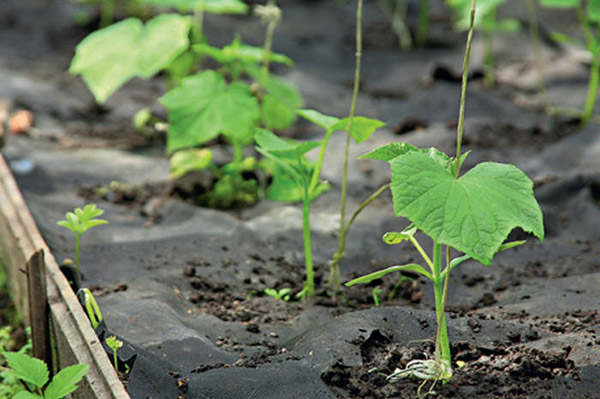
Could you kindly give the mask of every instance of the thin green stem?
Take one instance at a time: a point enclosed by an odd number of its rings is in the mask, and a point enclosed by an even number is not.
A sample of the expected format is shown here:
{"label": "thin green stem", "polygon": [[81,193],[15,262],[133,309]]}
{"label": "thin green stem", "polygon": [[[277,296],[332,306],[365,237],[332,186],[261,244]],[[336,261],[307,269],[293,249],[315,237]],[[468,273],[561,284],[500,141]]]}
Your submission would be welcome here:
{"label": "thin green stem", "polygon": [[118,361],[117,348],[113,348],[113,353],[114,367],[117,372],[118,370]]}
{"label": "thin green stem", "polygon": [[[433,262],[432,261],[430,257],[429,257],[422,247],[418,242],[414,236],[410,236],[409,239],[413,245],[417,250],[423,258],[429,267],[431,272],[434,273],[435,263],[435,258]],[[434,259],[435,257],[435,251],[434,253]]]}
{"label": "thin green stem", "polygon": [[323,163],[325,154],[329,140],[333,132],[334,131],[327,131],[324,138],[321,143],[321,147],[315,168],[313,173],[311,179],[308,191],[312,199],[312,197],[317,186],[319,182]]}
{"label": "thin green stem", "polygon": [[576,13],[584,34],[584,36],[588,50],[591,50],[596,47],[596,40],[591,27],[587,18],[586,13],[581,4],[576,7]]}
{"label": "thin green stem", "polygon": [[349,220],[341,234],[340,241],[340,245],[330,261],[330,266],[329,287],[331,292],[335,293],[338,291],[341,284],[341,276],[339,268],[339,261],[343,258],[345,251],[345,246],[348,234],[351,226],[362,210],[377,198],[389,188],[390,184],[389,183],[384,185],[372,194],[364,201],[360,205]]}
{"label": "thin green stem", "polygon": [[99,25],[102,28],[106,27],[112,23],[114,19],[115,5],[115,0],[104,0],[101,5],[101,12]]}
{"label": "thin green stem", "polygon": [[473,36],[476,7],[476,0],[472,0],[471,4],[470,23],[469,29],[467,37],[467,41],[463,63],[463,71],[461,87],[461,94],[457,127],[456,156],[456,162],[455,175],[457,179],[460,174],[460,167],[461,149],[464,132],[465,109],[466,97],[466,92],[468,80],[469,67]]}
{"label": "thin green stem", "polygon": [[[263,49],[264,53],[261,73],[260,84],[263,89],[269,76],[269,69],[273,43],[274,33],[279,21],[275,19],[273,19],[268,22]],[[267,0],[267,7],[276,7],[276,0]]]}
{"label": "thin green stem", "polygon": [[417,45],[421,47],[425,45],[427,41],[428,37],[429,29],[429,0],[419,0],[418,15],[418,24],[416,34],[416,41]]}
{"label": "thin green stem", "polygon": [[[346,134],[346,138],[344,152],[344,163],[340,210],[340,221],[338,246],[338,250],[333,258],[332,267],[333,268],[333,262],[337,262],[335,268],[343,258],[343,249],[345,246],[345,235],[343,234],[345,227],[345,218],[347,198],[348,163],[351,132],[352,131],[360,84],[361,61],[362,55],[362,20],[363,0],[358,0],[356,16],[356,60],[354,82],[352,99],[349,117],[348,129]],[[335,290],[333,294],[335,297]]]}
{"label": "thin green stem", "polygon": [[590,74],[588,86],[588,91],[583,113],[581,119],[581,129],[584,129],[589,123],[592,118],[593,113],[597,97],[598,90],[600,79],[600,50],[597,45],[593,52],[593,59]]}
{"label": "thin green stem", "polygon": [[314,272],[312,252],[311,230],[310,223],[310,214],[311,200],[309,196],[308,190],[305,190],[305,194],[303,200],[303,231],[304,251],[305,257],[306,279],[303,293],[303,297],[305,298],[313,296],[315,291],[314,282]]}
{"label": "thin green stem", "polygon": [[75,283],[80,284],[81,280],[80,267],[80,240],[81,236],[79,234],[75,234],[75,247],[76,257],[75,261],[76,267],[76,277],[78,281]]}
{"label": "thin green stem", "polygon": [[235,141],[232,144],[234,151],[234,163],[238,166],[242,163],[243,159],[243,148],[242,146],[239,142]]}
{"label": "thin green stem", "polygon": [[204,9],[203,7],[202,0],[196,3],[193,14],[193,19],[194,23],[192,31],[193,39],[193,43],[201,43],[203,38],[204,13]]}
{"label": "thin green stem", "polygon": [[442,276],[442,244],[434,243],[433,277],[434,291],[436,310],[437,328],[435,344],[435,358],[450,362],[451,358],[444,309],[445,305],[444,296],[444,287],[446,284]]}
{"label": "thin green stem", "polygon": [[536,7],[535,0],[527,0],[530,37],[532,38],[537,76],[538,91],[539,91],[544,108],[548,109],[550,105],[546,91],[544,65],[542,45]]}

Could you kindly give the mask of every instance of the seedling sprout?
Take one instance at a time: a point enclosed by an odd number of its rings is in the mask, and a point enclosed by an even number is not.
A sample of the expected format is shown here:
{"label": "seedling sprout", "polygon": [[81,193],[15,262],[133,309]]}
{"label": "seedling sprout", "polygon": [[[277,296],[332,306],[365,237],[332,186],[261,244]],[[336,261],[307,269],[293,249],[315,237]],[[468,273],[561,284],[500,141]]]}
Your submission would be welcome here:
{"label": "seedling sprout", "polygon": [[73,212],[67,212],[65,216],[65,220],[58,221],[57,224],[70,230],[73,232],[75,239],[75,243],[76,259],[75,257],[76,269],[77,283],[81,283],[80,264],[80,241],[83,234],[88,230],[94,227],[109,223],[105,220],[96,218],[104,213],[104,210],[97,208],[96,204],[89,204],[81,208],[75,208]]}
{"label": "seedling sprout", "polygon": [[123,346],[123,341],[120,340],[115,337],[117,336],[111,336],[107,338],[106,339],[106,343],[113,351],[113,358],[114,368],[118,371],[118,357],[117,350]]}

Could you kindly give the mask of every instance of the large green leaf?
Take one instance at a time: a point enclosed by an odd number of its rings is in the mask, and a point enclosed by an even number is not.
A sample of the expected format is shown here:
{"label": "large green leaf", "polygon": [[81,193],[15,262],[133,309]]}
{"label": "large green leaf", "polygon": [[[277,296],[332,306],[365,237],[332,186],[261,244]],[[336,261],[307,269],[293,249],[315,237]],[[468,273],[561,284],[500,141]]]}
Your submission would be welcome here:
{"label": "large green leaf", "polygon": [[418,151],[410,151],[391,160],[392,174],[391,190],[393,195],[394,211],[397,216],[407,218],[438,243],[450,245],[486,265],[490,264],[494,255],[512,229],[519,227],[543,240],[544,234],[542,214],[533,194],[533,184],[524,173],[514,166],[490,162],[480,164],[456,180],[452,172],[426,153]]}
{"label": "large green leaf", "polygon": [[77,364],[65,368],[55,375],[43,394],[46,399],[60,399],[73,392],[77,389],[77,384],[84,376],[89,371],[89,364]]}
{"label": "large green leaf", "polygon": [[251,144],[256,125],[260,118],[258,102],[244,83],[227,84],[222,76],[213,71],[206,71],[199,74],[183,79],[179,86],[171,90],[158,100],[168,109],[170,124],[167,139],[167,152],[171,153],[176,150],[203,144],[221,134],[243,145]]}
{"label": "large green leaf", "polygon": [[46,364],[42,361],[24,354],[13,352],[4,352],[3,355],[7,362],[10,369],[7,373],[32,384],[38,387],[43,387],[48,382],[49,374]]}
{"label": "large green leaf", "polygon": [[191,21],[189,17],[171,14],[164,14],[156,17],[147,22],[145,27],[139,19],[129,18],[88,35],[77,47],[69,71],[75,74],[80,74],[89,87],[98,103],[104,103],[110,95],[130,79],[134,77],[149,78],[170,64],[177,56],[188,48],[189,44],[188,34],[191,26]]}
{"label": "large green leaf", "polygon": [[201,10],[208,13],[219,14],[246,14],[249,8],[246,4],[239,0],[137,0],[143,3],[149,3],[169,7],[174,7],[183,12]]}

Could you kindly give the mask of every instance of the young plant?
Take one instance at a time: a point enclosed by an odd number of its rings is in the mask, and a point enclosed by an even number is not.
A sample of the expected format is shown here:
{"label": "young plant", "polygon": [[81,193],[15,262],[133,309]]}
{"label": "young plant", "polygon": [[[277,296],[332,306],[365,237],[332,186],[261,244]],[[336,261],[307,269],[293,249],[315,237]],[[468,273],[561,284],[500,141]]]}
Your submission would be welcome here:
{"label": "young plant", "polygon": [[361,205],[349,221],[345,224],[345,211],[347,179],[347,166],[349,143],[351,137],[357,144],[366,141],[379,128],[385,126],[384,122],[374,119],[359,116],[355,116],[353,111],[350,117],[341,119],[334,117],[325,115],[313,110],[303,110],[299,112],[300,116],[325,129],[325,135],[321,145],[321,149],[317,163],[317,173],[320,173],[327,145],[332,134],[339,131],[345,131],[347,134],[347,141],[345,150],[344,167],[344,176],[342,184],[342,193],[341,220],[337,251],[333,256],[330,266],[329,287],[334,297],[339,288],[341,276],[340,276],[339,263],[344,257],[346,239],[350,226],[361,211],[367,205],[386,189],[387,185],[380,189]]}
{"label": "young plant", "polygon": [[291,289],[289,288],[283,288],[279,290],[271,288],[268,288],[264,290],[264,294],[273,298],[276,300],[283,300],[287,302],[291,300],[291,295],[290,297]]}
{"label": "young plant", "polygon": [[123,346],[123,341],[120,340],[115,337],[117,336],[111,336],[107,338],[106,339],[106,343],[108,347],[112,349],[113,353],[113,363],[115,370],[119,371],[118,362],[118,357],[117,350]]}
{"label": "young plant", "polygon": [[300,142],[282,139],[265,130],[259,130],[255,137],[258,151],[274,163],[280,172],[279,190],[291,192],[301,192],[303,206],[302,219],[306,277],[304,287],[298,297],[304,299],[313,296],[315,292],[312,246],[310,223],[310,210],[312,201],[320,195],[329,189],[329,185],[320,180],[320,174],[322,158],[314,165],[305,157],[306,153],[320,146],[323,153],[327,143],[326,139],[321,142],[308,141]]}
{"label": "young plant", "polygon": [[85,375],[89,369],[89,365],[85,364],[72,365],[63,369],[57,374],[52,379],[49,383],[49,372],[46,364],[42,361],[22,353],[12,352],[3,352],[2,354],[7,361],[9,369],[4,371],[3,374],[20,380],[25,389],[14,395],[13,399],[60,399],[65,397],[73,392],[77,389],[77,384]]}
{"label": "young plant", "polygon": [[[420,149],[406,143],[392,143],[379,148],[361,157],[389,162],[392,170],[391,187],[395,216],[409,219],[411,224],[401,232],[386,233],[383,238],[386,243],[392,245],[408,241],[415,247],[423,259],[424,265],[415,263],[390,267],[350,281],[347,286],[371,281],[391,272],[410,271],[433,281],[437,326],[434,359],[416,360],[409,363],[405,369],[397,371],[388,378],[394,380],[410,376],[435,381],[446,381],[452,377],[451,357],[444,311],[448,290],[449,275],[453,269],[468,259],[475,259],[488,267],[497,252],[521,245],[524,241],[504,243],[505,239],[514,228],[519,227],[543,240],[544,232],[542,213],[533,193],[533,182],[515,166],[492,162],[482,162],[461,176],[460,168],[468,153],[461,154],[461,145],[464,128],[464,111],[469,61],[475,17],[475,0],[471,2],[470,26],[465,54],[457,135],[456,156],[452,158],[434,148]],[[428,253],[419,242],[416,235],[419,230],[433,240],[432,251]],[[464,254],[451,259],[451,248]]]}
{"label": "young plant", "polygon": [[581,0],[540,0],[542,6],[550,8],[569,9],[574,9],[582,29],[584,37],[584,41],[558,32],[553,32],[552,36],[556,41],[566,43],[571,43],[586,49],[592,56],[587,95],[584,108],[581,114],[581,129],[585,128],[589,123],[592,118],[600,82],[600,2],[596,0],[589,0],[585,2]]}
{"label": "young plant", "polygon": [[[500,6],[507,2],[507,0],[478,0],[478,11],[475,23],[475,28],[481,30],[484,36],[484,84],[489,87],[495,85],[495,65],[493,47],[493,38],[495,33],[515,33],[519,31],[521,26],[518,20],[512,18],[500,19],[497,18],[497,11]],[[457,29],[464,30],[469,29],[470,9],[471,0],[447,0],[447,4],[456,11],[455,25]]]}
{"label": "young plant", "polygon": [[91,228],[108,223],[106,220],[98,219],[95,219],[105,212],[101,209],[97,208],[96,204],[89,204],[81,208],[75,208],[73,212],[67,212],[65,216],[65,220],[58,221],[57,224],[70,230],[73,232],[75,239],[75,245],[76,257],[75,261],[76,265],[77,284],[81,282],[80,265],[80,241],[83,234]]}

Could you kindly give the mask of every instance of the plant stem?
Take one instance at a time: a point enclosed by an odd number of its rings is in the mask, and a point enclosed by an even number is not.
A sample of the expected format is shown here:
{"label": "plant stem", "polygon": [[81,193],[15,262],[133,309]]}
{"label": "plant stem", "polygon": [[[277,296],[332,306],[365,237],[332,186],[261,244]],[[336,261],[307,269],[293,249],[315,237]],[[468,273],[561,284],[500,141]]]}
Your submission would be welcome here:
{"label": "plant stem", "polygon": [[314,295],[315,288],[314,287],[314,273],[312,253],[311,228],[310,225],[310,214],[311,200],[307,189],[305,189],[305,194],[303,200],[303,230],[304,252],[305,257],[306,279],[302,297],[306,298]]}
{"label": "plant stem", "polygon": [[347,224],[345,226],[340,236],[339,244],[340,244],[330,263],[329,289],[335,294],[341,285],[341,276],[339,268],[339,261],[344,257],[346,240],[351,226],[362,210],[377,198],[390,187],[390,183],[384,185],[372,194],[364,201],[360,205],[354,213]]}
{"label": "plant stem", "polygon": [[442,245],[434,242],[433,271],[432,269],[436,312],[437,328],[435,344],[435,358],[438,359],[440,358],[450,363],[451,359],[444,309],[445,306],[444,293],[445,280],[442,276]]}
{"label": "plant stem", "polygon": [[321,143],[321,146],[318,158],[311,179],[308,191],[310,197],[312,197],[320,179],[320,175],[325,154],[328,143],[333,131],[327,131],[324,138]]}
{"label": "plant stem", "polygon": [[471,6],[470,25],[468,33],[464,59],[463,62],[463,71],[461,87],[461,94],[457,127],[456,156],[456,160],[455,177],[458,178],[460,174],[460,167],[461,149],[464,132],[465,106],[466,100],[466,91],[467,87],[470,58],[473,37],[475,17],[476,7],[476,0],[472,0]]}
{"label": "plant stem", "polygon": [[[263,89],[269,76],[270,57],[271,59],[272,48],[274,33],[279,21],[273,19],[268,22],[266,33],[265,40],[263,48],[264,54],[263,63],[261,73],[260,84]],[[276,0],[267,0],[267,7],[276,7]]]}
{"label": "plant stem", "polygon": [[114,365],[115,371],[118,371],[118,363],[117,348],[113,348],[113,353]]}
{"label": "plant stem", "polygon": [[538,78],[537,80],[538,86],[538,90],[542,98],[541,99],[543,104],[546,109],[550,106],[546,91],[544,74],[544,67],[543,54],[540,35],[539,25],[536,10],[535,0],[527,0],[530,36],[531,36],[533,43],[535,61]]}
{"label": "plant stem", "polygon": [[103,0],[101,7],[101,12],[99,25],[102,28],[106,27],[112,23],[114,19],[115,5],[115,0]]}
{"label": "plant stem", "polygon": [[[358,95],[360,83],[361,61],[362,55],[362,20],[363,0],[358,0],[356,16],[356,58],[355,73],[352,100],[349,117],[348,130],[346,134],[346,139],[344,153],[344,163],[342,187],[340,211],[340,223],[339,232],[338,249],[333,256],[331,264],[331,269],[339,268],[339,262],[344,258],[345,238],[344,232],[345,226],[345,217],[347,197],[348,164],[350,140],[356,109]],[[334,287],[332,294],[335,295],[339,286],[330,281],[330,286]]]}
{"label": "plant stem", "polygon": [[80,240],[81,236],[79,234],[75,234],[75,243],[76,261],[75,259],[76,267],[76,277],[78,281],[76,281],[76,285],[80,285],[81,281],[80,266]]}
{"label": "plant stem", "polygon": [[416,34],[416,41],[417,45],[421,47],[425,45],[427,41],[428,37],[429,25],[429,0],[419,0],[418,15],[418,24]]}
{"label": "plant stem", "polygon": [[196,5],[194,9],[193,16],[194,25],[192,30],[193,40],[194,43],[202,43],[203,34],[204,16],[204,11],[202,1],[199,1]]}
{"label": "plant stem", "polygon": [[582,130],[588,125],[592,117],[597,97],[598,88],[600,79],[600,50],[597,45],[593,52],[593,59],[590,74],[588,86],[588,91],[585,105],[583,113],[581,119],[581,124],[580,126]]}

